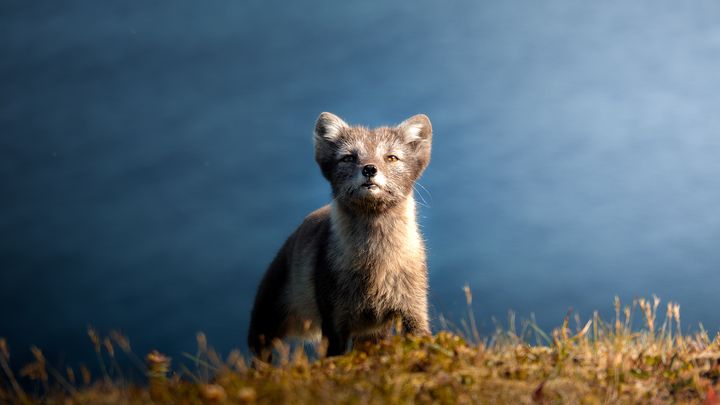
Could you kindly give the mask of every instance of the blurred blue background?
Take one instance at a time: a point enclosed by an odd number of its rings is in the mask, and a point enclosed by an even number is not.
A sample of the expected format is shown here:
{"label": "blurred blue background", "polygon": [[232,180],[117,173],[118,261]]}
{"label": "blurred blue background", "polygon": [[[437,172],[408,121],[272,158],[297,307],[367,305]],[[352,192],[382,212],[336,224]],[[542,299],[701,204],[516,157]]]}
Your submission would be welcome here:
{"label": "blurred blue background", "polygon": [[43,347],[51,363],[94,361],[85,326],[92,323],[103,333],[115,328],[125,331],[139,354],[155,347],[176,357],[180,351],[194,351],[195,331],[206,331],[210,342],[225,353],[232,347],[244,348],[249,311],[257,283],[276,250],[307,213],[329,201],[330,191],[314,162],[311,136],[314,120],[321,111],[332,111],[350,122],[374,126],[396,123],[418,112],[430,115],[435,133],[432,163],[421,181],[427,203],[419,212],[428,244],[433,312],[458,321],[464,314],[463,284],[469,283],[481,328],[490,331],[492,316],[502,321],[510,308],[527,318],[532,312],[543,329],[559,325],[570,307],[586,319],[595,308],[610,315],[615,294],[626,301],[653,293],[681,303],[684,327],[720,328],[720,113],[720,3],[708,0],[679,5],[671,1],[608,2],[542,1],[284,2],[269,0],[206,2],[180,1],[167,2],[9,1],[0,4],[0,336],[7,336],[16,362],[26,358],[30,343]]}

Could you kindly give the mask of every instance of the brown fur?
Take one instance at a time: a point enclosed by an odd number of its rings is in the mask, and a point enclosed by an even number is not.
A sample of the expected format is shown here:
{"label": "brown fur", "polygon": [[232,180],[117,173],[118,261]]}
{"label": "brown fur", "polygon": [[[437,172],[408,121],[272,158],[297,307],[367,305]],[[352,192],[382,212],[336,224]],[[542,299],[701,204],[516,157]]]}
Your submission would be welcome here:
{"label": "brown fur", "polygon": [[[333,190],[333,203],[310,214],[286,242],[267,271],[259,287],[252,313],[248,340],[251,350],[262,357],[267,356],[272,340],[292,336],[316,340],[323,336],[329,341],[328,355],[340,354],[346,350],[349,339],[379,338],[388,334],[388,323],[399,316],[406,332],[417,334],[429,333],[427,309],[427,271],[424,244],[417,226],[412,187],[429,162],[432,131],[430,121],[423,115],[413,117],[394,128],[384,127],[373,130],[361,127],[351,127],[333,114],[323,113],[318,119],[315,131],[316,160]],[[368,176],[367,166],[374,166],[378,173]]]}

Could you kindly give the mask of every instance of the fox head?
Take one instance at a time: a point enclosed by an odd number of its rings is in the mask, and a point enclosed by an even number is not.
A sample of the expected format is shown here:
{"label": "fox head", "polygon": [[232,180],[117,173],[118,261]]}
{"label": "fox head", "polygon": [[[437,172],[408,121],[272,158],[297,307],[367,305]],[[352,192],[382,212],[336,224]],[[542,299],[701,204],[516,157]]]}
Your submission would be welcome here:
{"label": "fox head", "polygon": [[414,183],[420,176],[429,163],[431,150],[432,128],[429,118],[424,114],[415,115],[395,127],[382,127],[373,129],[349,125],[336,115],[324,111],[317,119],[314,132],[315,158],[325,178],[330,182],[335,200],[348,209],[369,213],[383,211],[393,207],[407,198],[412,192]]}

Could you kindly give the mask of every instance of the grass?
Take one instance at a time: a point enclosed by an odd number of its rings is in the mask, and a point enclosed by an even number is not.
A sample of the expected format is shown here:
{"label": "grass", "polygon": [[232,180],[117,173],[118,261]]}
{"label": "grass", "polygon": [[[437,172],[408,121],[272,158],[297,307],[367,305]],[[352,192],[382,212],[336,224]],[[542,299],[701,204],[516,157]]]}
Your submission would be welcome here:
{"label": "grass", "polygon": [[[245,403],[353,403],[455,403],[528,404],[685,403],[720,404],[720,333],[712,338],[701,326],[699,332],[686,336],[682,334],[679,305],[670,302],[661,308],[659,299],[638,299],[625,307],[615,298],[615,319],[606,323],[596,314],[585,322],[566,316],[561,326],[547,334],[530,320],[521,322],[518,329],[513,316],[508,325],[483,339],[475,327],[471,293],[467,290],[468,318],[453,332],[443,331],[428,337],[394,336],[377,344],[365,344],[344,356],[311,360],[302,347],[277,346],[277,365],[253,363],[235,351],[223,359],[208,345],[204,335],[198,334],[198,353],[182,355],[193,365],[173,369],[171,359],[159,352],[152,352],[142,361],[134,355],[126,338],[116,332],[104,338],[91,329],[89,334],[96,351],[102,375],[94,378],[85,370],[57,370],[48,365],[39,349],[33,348],[35,361],[21,369],[18,377],[11,369],[7,345],[0,338],[0,403],[48,404]],[[124,378],[115,356],[118,348],[147,375],[147,384],[133,385]],[[35,381],[38,388],[34,393],[27,393],[17,378]],[[633,328],[635,322],[643,325]]]}

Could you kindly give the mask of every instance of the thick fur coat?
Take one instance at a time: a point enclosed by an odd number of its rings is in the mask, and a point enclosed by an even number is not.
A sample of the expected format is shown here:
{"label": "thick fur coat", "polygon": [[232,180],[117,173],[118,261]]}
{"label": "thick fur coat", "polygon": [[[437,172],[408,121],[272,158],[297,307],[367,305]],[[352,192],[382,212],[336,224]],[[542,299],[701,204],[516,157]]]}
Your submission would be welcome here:
{"label": "thick fur coat", "polygon": [[314,137],[316,160],[324,176],[331,184],[333,195],[332,203],[312,212],[287,240],[269,267],[259,286],[251,316],[248,340],[249,347],[257,355],[265,359],[269,355],[273,340],[291,336],[309,340],[327,339],[327,354],[334,355],[345,353],[351,339],[378,339],[388,334],[392,320],[400,319],[405,333],[426,334],[430,333],[427,308],[427,269],[424,243],[416,221],[416,206],[413,196],[413,186],[429,163],[432,137],[431,123],[425,115],[416,115],[397,126],[372,129],[349,125],[333,114],[323,112],[317,120]]}

